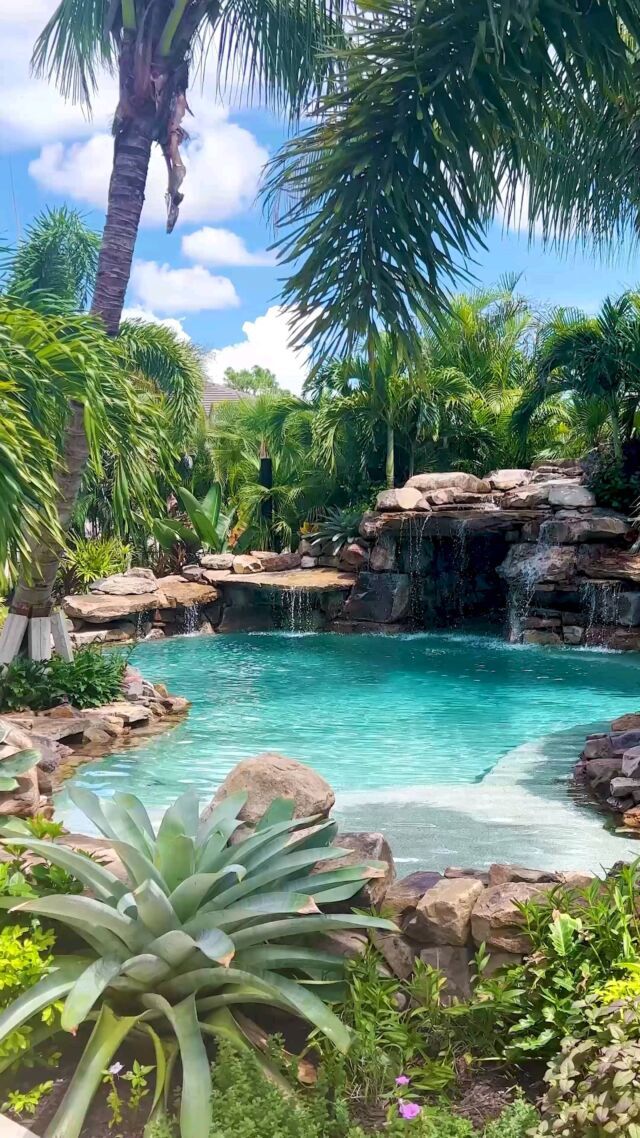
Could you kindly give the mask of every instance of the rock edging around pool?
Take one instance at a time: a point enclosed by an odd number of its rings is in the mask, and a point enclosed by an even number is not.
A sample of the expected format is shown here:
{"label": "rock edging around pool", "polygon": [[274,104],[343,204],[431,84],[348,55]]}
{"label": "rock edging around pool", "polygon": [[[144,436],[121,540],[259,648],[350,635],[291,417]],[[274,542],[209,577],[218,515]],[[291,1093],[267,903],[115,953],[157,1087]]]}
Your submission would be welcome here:
{"label": "rock edging around pool", "polygon": [[2,769],[2,762],[21,750],[35,750],[40,756],[35,766],[23,775],[17,776],[17,789],[0,793],[0,817],[9,815],[25,817],[52,812],[50,795],[77,764],[102,758],[116,748],[133,744],[176,725],[187,713],[190,703],[185,698],[170,695],[165,686],[146,681],[138,670],[128,665],[122,684],[122,699],[94,708],[79,710],[68,704],[62,704],[42,712],[26,711],[3,714],[0,719],[0,774]]}
{"label": "rock edging around pool", "polygon": [[[544,895],[557,886],[582,888],[594,881],[592,874],[539,870],[497,862],[485,870],[449,866],[444,872],[418,871],[398,880],[393,854],[383,833],[373,832],[339,832],[334,843],[343,852],[331,862],[333,870],[356,864],[370,864],[372,875],[348,907],[372,908],[395,920],[398,932],[342,931],[325,935],[325,948],[353,958],[364,951],[370,939],[378,949],[392,972],[401,978],[409,978],[418,959],[442,971],[446,982],[445,999],[469,997],[478,948],[483,944],[491,957],[484,975],[490,975],[500,967],[519,962],[530,949],[520,905],[524,902]],[[252,828],[275,798],[293,800],[295,817],[319,816],[329,819],[336,799],[331,786],[315,770],[299,762],[278,754],[268,753],[240,762],[227,776],[202,816],[204,820],[213,807],[230,795],[244,790],[248,797],[240,815],[245,833]],[[80,846],[106,861],[113,872],[124,873],[114,849],[105,841],[70,835],[65,839],[71,846]]]}
{"label": "rock edging around pool", "polygon": [[623,829],[637,836],[640,831],[640,711],[623,715],[613,721],[609,731],[589,735],[575,769],[576,781],[587,788],[598,803],[617,818],[621,817]]}

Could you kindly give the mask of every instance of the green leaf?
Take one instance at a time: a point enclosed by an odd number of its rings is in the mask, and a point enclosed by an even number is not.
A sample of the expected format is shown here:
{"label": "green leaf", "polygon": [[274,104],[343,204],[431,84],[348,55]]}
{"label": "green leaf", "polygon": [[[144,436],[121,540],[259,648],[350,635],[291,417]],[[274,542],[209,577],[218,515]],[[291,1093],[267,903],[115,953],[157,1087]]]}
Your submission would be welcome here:
{"label": "green leaf", "polygon": [[94,961],[76,981],[66,1000],[61,1016],[61,1028],[66,1031],[74,1031],[86,1018],[98,999],[116,976],[120,973],[122,961],[107,956]]}
{"label": "green leaf", "polygon": [[87,966],[86,960],[65,961],[60,958],[55,970],[44,977],[21,995],[0,1014],[0,1039],[4,1039],[39,1012],[66,996]]}
{"label": "green leaf", "polygon": [[126,894],[126,886],[112,873],[92,860],[64,845],[37,839],[30,836],[24,838],[17,836],[10,839],[3,839],[1,843],[27,848],[33,852],[39,854],[51,864],[58,866],[69,873],[98,896],[101,900],[113,903]]}
{"label": "green leaf", "polygon": [[268,808],[260,819],[256,827],[256,832],[261,832],[270,827],[278,823],[292,820],[295,812],[295,801],[291,798],[280,797],[273,800]]}
{"label": "green leaf", "polygon": [[291,914],[306,915],[319,912],[317,905],[307,894],[283,892],[262,894],[255,897],[251,897],[235,905],[218,909],[208,908],[195,916],[192,920],[185,923],[185,930],[196,936],[196,931],[215,928],[232,928],[245,922],[254,922],[257,916],[267,916],[274,918],[281,914]]}
{"label": "green leaf", "polygon": [[12,777],[23,774],[33,768],[39,761],[41,757],[41,753],[34,749],[27,749],[15,753],[0,762],[0,773],[4,776]]}
{"label": "green leaf", "polygon": [[323,1033],[343,1054],[348,1050],[351,1042],[351,1032],[331,1010],[312,992],[294,981],[269,971],[263,971],[256,974],[258,978],[263,978],[279,992],[292,1011],[303,1016]]}
{"label": "green leaf", "polygon": [[223,932],[216,928],[202,930],[195,939],[197,947],[204,955],[213,961],[228,966],[235,955],[235,948],[233,940]]}
{"label": "green leaf", "polygon": [[154,937],[158,937],[179,927],[179,920],[166,895],[154,881],[148,879],[132,893],[136,903],[139,918]]}
{"label": "green leaf", "polygon": [[378,929],[389,931],[397,931],[397,927],[392,921],[366,916],[361,917],[356,915],[332,916],[323,914],[318,916],[300,917],[293,919],[274,920],[253,926],[235,933],[234,938],[237,953],[244,949],[265,941],[278,940],[295,936],[306,936],[311,933],[321,933],[349,928]]}
{"label": "green leaf", "polygon": [[194,915],[213,888],[232,873],[239,879],[246,875],[246,869],[241,865],[228,867],[216,873],[197,873],[181,882],[170,895],[169,901],[179,919],[184,922]]}
{"label": "green leaf", "polygon": [[58,894],[54,896],[31,899],[17,907],[14,912],[34,914],[51,918],[76,927],[86,928],[95,937],[101,936],[104,931],[117,937],[122,944],[134,952],[142,947],[143,937],[141,931],[131,919],[120,914],[104,903],[89,897]]}
{"label": "green leaf", "polygon": [[181,1138],[201,1138],[209,1133],[212,1123],[211,1090],[209,1062],[197,1016],[195,998],[192,994],[173,1008],[163,997],[150,995],[143,998],[147,1006],[162,1013],[169,1021],[177,1037],[182,1063],[182,1085],[180,1115],[180,1126]]}
{"label": "green leaf", "polygon": [[201,502],[201,507],[210,520],[213,526],[217,526],[221,508],[222,494],[221,487],[219,482],[214,482]]}

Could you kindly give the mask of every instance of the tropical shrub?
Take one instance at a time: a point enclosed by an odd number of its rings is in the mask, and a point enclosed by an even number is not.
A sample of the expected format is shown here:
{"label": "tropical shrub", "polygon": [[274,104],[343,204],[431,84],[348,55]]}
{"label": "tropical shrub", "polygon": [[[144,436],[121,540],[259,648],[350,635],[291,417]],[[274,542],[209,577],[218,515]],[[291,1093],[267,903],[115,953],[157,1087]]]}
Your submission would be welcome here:
{"label": "tropical shrub", "polygon": [[[53,964],[52,951],[55,945],[55,934],[50,930],[43,930],[35,920],[29,925],[21,924],[7,924],[0,928],[0,1013],[3,1017],[6,1009],[44,980]],[[22,1059],[50,1034],[56,1018],[56,1010],[53,1003],[36,1010],[31,1022],[18,1024],[3,1035],[0,1045],[0,1072],[7,1070],[18,1060]]]}
{"label": "tropical shrub", "polygon": [[640,1006],[636,999],[597,1011],[592,1017],[589,1036],[581,1040],[569,1037],[563,1041],[560,1054],[552,1061],[545,1077],[548,1088],[543,1100],[543,1121],[535,1132],[536,1138],[554,1134],[562,1138],[640,1138]]}
{"label": "tropical shrub", "polygon": [[337,556],[344,546],[356,540],[359,535],[359,527],[365,508],[329,508],[312,528],[309,537],[313,540],[317,539],[321,541],[331,542],[331,556]]}
{"label": "tropical shrub", "polygon": [[628,514],[636,507],[640,496],[640,441],[632,440],[624,445],[621,459],[616,456],[611,449],[602,450],[597,453],[590,464],[587,477],[587,484],[596,496],[598,503]]}
{"label": "tropical shrub", "polygon": [[539,1120],[539,1115],[533,1106],[522,1098],[518,1098],[504,1110],[498,1119],[487,1124],[483,1132],[482,1138],[528,1138]]}
{"label": "tropical shrub", "polygon": [[242,1047],[255,1040],[255,1025],[241,1012],[242,1005],[263,1003],[306,1019],[343,1051],[350,1045],[350,1031],[325,1004],[343,991],[344,959],[308,946],[310,937],[340,928],[394,928],[391,922],[366,916],[321,913],[320,904],[349,900],[382,865],[378,864],[332,869],[329,863],[347,852],[332,845],[338,825],[317,817],[292,820],[293,802],[277,799],[248,838],[231,845],[247,795],[229,796],[201,821],[196,795],[186,793],[165,814],[156,835],[142,802],[124,793],[103,802],[90,792],[74,787],[71,798],[114,847],[126,868],[126,884],[102,867],[66,847],[30,837],[11,836],[10,841],[73,874],[92,896],[50,896],[26,900],[18,911],[54,920],[84,941],[83,951],[72,956],[57,955],[51,972],[0,1015],[0,1041],[62,999],[61,1030],[75,1031],[91,1018],[96,1025],[50,1129],[51,1135],[77,1138],[103,1073],[127,1036],[149,1043],[155,1054],[156,1082],[150,1110],[157,1115],[166,1099],[178,1053],[182,1062],[181,1138],[202,1138],[212,1125],[206,1038],[221,1036]]}
{"label": "tropical shrub", "polygon": [[68,543],[60,569],[58,580],[61,590],[65,593],[86,592],[88,585],[95,581],[126,570],[130,564],[131,552],[130,547],[117,537],[107,538],[76,538]]}
{"label": "tropical shrub", "polygon": [[176,518],[157,519],[152,522],[152,530],[155,538],[163,550],[171,552],[178,541],[182,542],[190,549],[202,549],[213,552],[220,552],[226,549],[232,518],[221,513],[221,504],[222,494],[220,484],[215,482],[200,502],[186,487],[180,487],[177,491],[189,520],[190,526]]}
{"label": "tropical shrub", "polygon": [[[40,815],[24,819],[12,817],[0,823],[0,833],[5,840],[5,853],[11,855],[0,863],[0,908],[5,910],[14,906],[17,898],[25,899],[53,893],[75,894],[83,891],[83,885],[62,867],[25,856],[22,846],[9,845],[12,835],[19,839],[27,837],[55,839],[64,831],[64,827]],[[38,755],[33,751],[33,762],[37,761]]]}
{"label": "tropical shrub", "polygon": [[64,700],[80,709],[112,702],[121,695],[123,678],[127,663],[127,654],[119,652],[103,653],[89,646],[76,652],[73,660],[68,662],[57,656],[48,661],[33,661],[24,657],[16,657],[11,664],[0,669],[0,713],[28,709],[39,711],[55,706]]}
{"label": "tropical shrub", "polygon": [[328,1071],[333,1073],[334,1081],[344,1082],[348,1097],[370,1104],[389,1096],[393,1098],[397,1091],[396,1078],[401,1076],[411,1088],[411,1094],[441,1092],[454,1081],[454,1068],[448,1057],[438,1055],[438,1039],[434,1039],[427,1005],[431,1004],[443,982],[441,976],[418,961],[412,981],[403,982],[387,974],[380,955],[370,947],[363,956],[348,963],[348,983],[345,997],[338,1010],[342,1020],[352,1029],[353,1037],[351,1047],[345,1056],[337,1056],[330,1042],[315,1033],[313,1044]]}
{"label": "tropical shrub", "polygon": [[581,1037],[590,1029],[585,1000],[598,997],[601,990],[617,971],[632,963],[640,963],[640,922],[636,909],[638,862],[613,871],[605,881],[596,880],[587,888],[573,889],[560,886],[521,907],[533,949],[522,964],[505,970],[487,980],[480,977],[470,1004],[453,1010],[452,1017],[462,1034],[482,1030],[488,1047],[510,1060],[553,1057],[565,1036]]}

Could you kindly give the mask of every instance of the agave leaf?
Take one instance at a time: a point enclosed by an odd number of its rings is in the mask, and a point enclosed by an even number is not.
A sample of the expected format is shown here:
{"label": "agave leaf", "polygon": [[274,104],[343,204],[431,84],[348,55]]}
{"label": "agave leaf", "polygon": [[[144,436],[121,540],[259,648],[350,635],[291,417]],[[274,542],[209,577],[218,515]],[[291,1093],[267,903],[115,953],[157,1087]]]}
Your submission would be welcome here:
{"label": "agave leaf", "polygon": [[194,840],[191,836],[180,834],[173,836],[166,832],[162,837],[158,837],[155,855],[155,863],[167,884],[167,892],[173,891],[181,883],[193,875],[195,871],[195,845]]}
{"label": "agave leaf", "polygon": [[165,933],[145,946],[148,953],[159,956],[174,968],[180,967],[197,948],[194,939],[182,930],[178,929]]}
{"label": "agave leaf", "polygon": [[217,991],[230,985],[257,984],[264,989],[265,985],[257,981],[252,973],[244,972],[234,967],[221,967],[197,968],[173,977],[161,986],[160,993],[172,1002],[180,1000],[192,993],[197,993],[201,991]]}
{"label": "agave leaf", "polygon": [[166,1081],[168,1065],[167,1060],[167,1053],[163,1042],[149,1023],[143,1023],[139,1026],[150,1036],[154,1049],[156,1064],[156,1070],[155,1087],[151,1107],[151,1115],[154,1112],[162,1096]]}
{"label": "agave leaf", "polygon": [[218,928],[212,928],[203,930],[195,939],[197,947],[206,957],[217,963],[228,966],[235,955],[235,947],[232,939]]}
{"label": "agave leaf", "polygon": [[176,836],[186,835],[195,839],[198,830],[199,820],[199,801],[197,793],[193,790],[188,790],[183,794],[165,811],[159,828],[157,837],[158,841]]}
{"label": "agave leaf", "polygon": [[0,775],[0,792],[9,792],[16,789],[19,784],[16,778]]}
{"label": "agave leaf", "polygon": [[273,800],[272,802],[260,819],[256,827],[256,832],[261,832],[280,822],[288,822],[293,819],[295,808],[295,801],[290,798],[281,797]]}
{"label": "agave leaf", "polygon": [[107,1004],[103,1005],[91,1036],[77,1065],[65,1095],[46,1132],[45,1138],[80,1138],[86,1115],[106,1069],[120,1046],[138,1022],[139,1016],[117,1017]]}
{"label": "agave leaf", "polygon": [[290,854],[286,853],[281,854],[259,873],[251,873],[245,880],[217,895],[204,909],[207,910],[215,905],[220,907],[229,905],[275,882],[281,883],[301,869],[305,869],[322,861],[334,860],[344,856],[348,851],[335,847],[325,849],[305,850]]}
{"label": "agave leaf", "polygon": [[179,920],[166,895],[154,881],[148,880],[135,890],[134,895],[139,917],[143,923],[155,937],[159,937],[166,933],[179,928]]}
{"label": "agave leaf", "polygon": [[389,931],[397,931],[397,926],[389,920],[352,914],[335,916],[323,914],[316,916],[291,918],[266,922],[241,930],[233,935],[237,954],[244,949],[263,942],[278,940],[295,936],[306,936],[311,933],[321,933],[348,928],[379,929]]}
{"label": "agave leaf", "polygon": [[319,913],[318,905],[306,894],[281,892],[260,895],[246,900],[237,905],[218,909],[206,908],[185,924],[185,930],[194,935],[200,930],[216,928],[227,929],[247,921],[255,921],[256,917],[267,915],[271,917],[281,914],[302,914]]}
{"label": "agave leaf", "polygon": [[220,862],[221,866],[232,860],[236,860],[249,867],[254,867],[255,863],[254,855],[261,851],[268,857],[268,847],[272,840],[281,835],[287,835],[284,842],[284,849],[296,830],[312,826],[318,822],[318,816],[308,816],[310,817],[281,822],[272,826],[268,829],[245,839],[240,843],[232,847],[221,856]]}
{"label": "agave leaf", "polygon": [[181,882],[169,897],[169,901],[181,921],[185,921],[196,913],[201,904],[206,900],[213,887],[223,879],[234,873],[237,879],[242,879],[246,874],[246,870],[243,866],[237,865],[216,873],[198,873]]}
{"label": "agave leaf", "polygon": [[284,822],[279,826],[271,827],[269,831],[264,831],[265,835],[269,835],[268,841],[263,843],[261,848],[250,851],[249,855],[242,849],[241,859],[253,873],[259,868],[265,870],[276,859],[287,853],[292,854],[304,849],[329,847],[335,834],[335,822],[323,822],[303,832],[302,836],[297,836],[292,830],[292,824]]}
{"label": "agave leaf", "polygon": [[106,956],[98,959],[91,964],[76,981],[65,1002],[61,1017],[61,1026],[63,1030],[73,1032],[80,1024],[84,1022],[96,1002],[115,977],[120,973],[122,962],[118,959]]}
{"label": "agave leaf", "polygon": [[146,856],[152,856],[153,850],[153,842],[149,837],[144,829],[140,828],[129,812],[114,799],[105,798],[102,802],[103,815],[107,823],[111,828],[117,839],[130,845]]}
{"label": "agave leaf", "polygon": [[55,970],[45,976],[11,1003],[0,1015],[0,1040],[5,1038],[36,1014],[67,995],[87,966],[87,961],[81,959],[67,960],[60,958],[57,962]]}
{"label": "agave leaf", "polygon": [[171,966],[163,959],[153,953],[142,953],[123,962],[121,969],[122,974],[146,986],[161,983],[171,973]]}
{"label": "agave leaf", "polygon": [[199,847],[205,843],[209,835],[223,823],[238,822],[238,815],[248,799],[248,792],[242,791],[228,796],[216,805],[206,817],[199,820],[197,835],[197,843]]}
{"label": "agave leaf", "polygon": [[92,860],[65,845],[29,837],[16,836],[2,841],[3,845],[9,844],[26,848],[40,855],[52,864],[64,869],[97,895],[102,900],[113,904],[126,894],[126,886],[112,873]]}
{"label": "agave leaf", "polygon": [[13,777],[18,776],[32,769],[39,761],[41,757],[41,753],[37,750],[33,749],[26,749],[21,751],[17,752],[0,762],[0,771],[3,776]]}
{"label": "agave leaf", "polygon": [[144,1003],[162,1013],[169,1021],[177,1038],[182,1062],[182,1087],[180,1113],[180,1128],[181,1138],[202,1138],[210,1132],[212,1120],[210,1072],[208,1058],[197,1016],[195,997],[191,995],[173,1007],[159,995],[149,995],[143,998]]}
{"label": "agave leaf", "polygon": [[113,847],[125,867],[130,882],[134,889],[138,887],[148,880],[152,880],[165,893],[169,892],[166,882],[161,873],[149,858],[135,847],[127,843],[114,840]]}
{"label": "agave leaf", "polygon": [[223,853],[231,836],[238,828],[240,823],[235,822],[219,823],[219,828],[212,832],[207,839],[203,848],[196,852],[196,868],[198,872],[203,873],[218,871],[230,862],[233,856],[231,850]]}
{"label": "agave leaf", "polygon": [[320,998],[299,983],[269,971],[256,974],[263,978],[280,993],[282,998],[296,1014],[303,1016],[323,1033],[342,1053],[346,1053],[351,1043],[351,1033],[346,1026],[323,1002]]}
{"label": "agave leaf", "polygon": [[133,794],[122,792],[116,792],[113,796],[113,801],[123,810],[127,812],[139,830],[150,840],[152,844],[155,842],[155,832],[150,818],[142,802]]}
{"label": "agave leaf", "polygon": [[119,913],[104,903],[89,897],[58,894],[50,897],[42,897],[31,899],[17,907],[12,911],[33,913],[66,923],[86,926],[97,938],[105,931],[114,935],[133,952],[142,947],[143,934],[133,920]]}
{"label": "agave leaf", "polygon": [[73,802],[91,821],[103,836],[113,841],[117,840],[117,836],[104,815],[100,798],[92,792],[84,788],[71,784],[68,790],[69,796]]}
{"label": "agave leaf", "polygon": [[236,956],[233,966],[250,972],[255,968],[296,969],[315,979],[335,978],[345,975],[345,958],[331,953],[295,945],[273,945],[267,944],[245,950]]}

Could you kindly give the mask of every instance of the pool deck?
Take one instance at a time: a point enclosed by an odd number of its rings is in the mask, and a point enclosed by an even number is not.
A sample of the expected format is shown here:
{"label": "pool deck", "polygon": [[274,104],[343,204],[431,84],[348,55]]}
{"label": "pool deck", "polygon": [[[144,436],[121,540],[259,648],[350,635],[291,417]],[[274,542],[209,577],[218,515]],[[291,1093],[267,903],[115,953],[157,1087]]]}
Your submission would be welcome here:
{"label": "pool deck", "polygon": [[319,592],[340,591],[349,592],[356,582],[356,574],[327,567],[317,567],[313,569],[298,569],[275,572],[261,572],[245,574],[237,574],[230,570],[220,571],[207,570],[207,579],[213,585],[222,587],[230,585],[253,588],[275,588],[291,591],[301,590]]}

